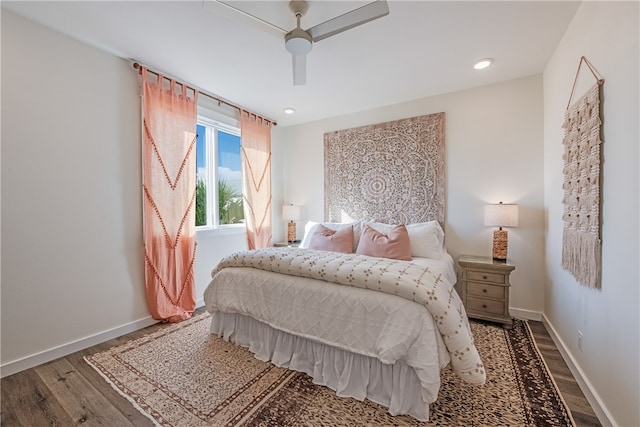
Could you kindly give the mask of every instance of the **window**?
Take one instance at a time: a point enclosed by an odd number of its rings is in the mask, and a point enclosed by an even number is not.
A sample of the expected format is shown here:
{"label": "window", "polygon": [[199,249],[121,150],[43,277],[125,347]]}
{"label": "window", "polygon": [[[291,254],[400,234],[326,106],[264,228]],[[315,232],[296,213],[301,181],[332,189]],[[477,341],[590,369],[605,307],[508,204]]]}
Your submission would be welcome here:
{"label": "window", "polygon": [[226,225],[244,223],[244,217],[242,191],[242,180],[240,154],[240,129],[198,116],[196,161],[197,165],[196,210],[196,226],[203,227],[217,227]]}

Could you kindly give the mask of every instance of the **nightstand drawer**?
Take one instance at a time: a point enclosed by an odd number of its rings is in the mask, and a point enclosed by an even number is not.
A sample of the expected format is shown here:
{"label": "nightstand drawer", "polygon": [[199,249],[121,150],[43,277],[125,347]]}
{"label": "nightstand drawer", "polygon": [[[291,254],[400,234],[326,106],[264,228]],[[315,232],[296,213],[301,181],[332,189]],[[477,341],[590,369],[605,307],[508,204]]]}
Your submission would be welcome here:
{"label": "nightstand drawer", "polygon": [[504,274],[484,272],[480,271],[467,271],[467,280],[476,280],[487,281],[495,283],[505,283],[505,276]]}
{"label": "nightstand drawer", "polygon": [[467,296],[467,310],[470,311],[489,313],[499,315],[504,315],[504,301],[489,300]]}
{"label": "nightstand drawer", "polygon": [[475,282],[467,281],[467,293],[473,296],[479,296],[477,297],[497,299],[504,301],[505,299],[505,287],[498,285],[492,285],[484,283]]}

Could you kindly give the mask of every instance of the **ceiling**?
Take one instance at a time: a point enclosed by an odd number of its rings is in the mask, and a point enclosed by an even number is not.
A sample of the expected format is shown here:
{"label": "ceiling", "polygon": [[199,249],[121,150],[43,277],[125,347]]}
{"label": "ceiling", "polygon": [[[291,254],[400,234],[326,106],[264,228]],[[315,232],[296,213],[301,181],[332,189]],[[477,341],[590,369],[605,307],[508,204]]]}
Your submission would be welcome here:
{"label": "ceiling", "polygon": [[[564,33],[580,2],[550,1],[410,1],[390,0],[388,15],[316,43],[307,57],[307,85],[293,86],[291,56],[284,48],[284,40],[241,18],[238,13],[224,12],[206,1],[68,1],[20,2],[2,1],[2,7],[120,57],[132,60],[179,79],[277,122],[281,126],[288,126],[454,91],[476,87],[541,73]],[[264,1],[235,1],[236,5],[284,28],[295,28],[295,19],[289,10],[287,1]],[[307,28],[371,1],[321,1],[309,1],[309,11],[302,19],[302,27]],[[473,70],[473,63],[484,57],[495,58],[493,65],[485,70]],[[283,114],[284,107],[296,108],[295,115]]]}

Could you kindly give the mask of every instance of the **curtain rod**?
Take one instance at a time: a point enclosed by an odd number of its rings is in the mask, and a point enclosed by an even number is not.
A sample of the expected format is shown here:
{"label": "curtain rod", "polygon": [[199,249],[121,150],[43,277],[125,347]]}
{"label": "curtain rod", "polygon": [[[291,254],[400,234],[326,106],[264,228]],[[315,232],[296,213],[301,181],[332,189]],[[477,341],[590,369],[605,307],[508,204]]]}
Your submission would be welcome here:
{"label": "curtain rod", "polygon": [[[182,82],[177,82],[180,84],[199,93],[199,94],[207,97],[217,101],[219,105],[224,104],[233,108],[237,110],[242,114],[242,112],[247,112],[247,113],[270,123],[274,126],[278,124],[273,120],[269,119],[252,112],[223,99],[221,99],[210,94],[202,91]],[[142,66],[138,63],[134,61],[133,66],[140,74],[142,71]],[[153,74],[159,77],[161,74],[152,70],[147,69],[148,72]],[[163,75],[164,78],[170,78]]]}

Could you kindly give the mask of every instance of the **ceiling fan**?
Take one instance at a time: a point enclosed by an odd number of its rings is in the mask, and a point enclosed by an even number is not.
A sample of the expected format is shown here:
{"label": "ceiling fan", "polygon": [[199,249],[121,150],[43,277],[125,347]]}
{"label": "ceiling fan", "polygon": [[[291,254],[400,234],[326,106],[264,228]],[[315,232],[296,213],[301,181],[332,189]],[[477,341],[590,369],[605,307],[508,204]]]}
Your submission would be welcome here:
{"label": "ceiling fan", "polygon": [[306,85],[306,54],[310,52],[314,43],[381,17],[386,16],[389,12],[387,0],[377,0],[316,25],[305,30],[301,28],[301,18],[307,13],[309,6],[305,0],[293,0],[289,2],[289,8],[296,18],[297,25],[293,30],[288,31],[249,13],[237,7],[227,0],[211,0],[203,2],[203,6],[213,8],[219,12],[224,11],[215,5],[220,5],[247,19],[249,23],[255,24],[261,29],[284,38],[286,50],[292,54],[293,76],[294,85]]}

